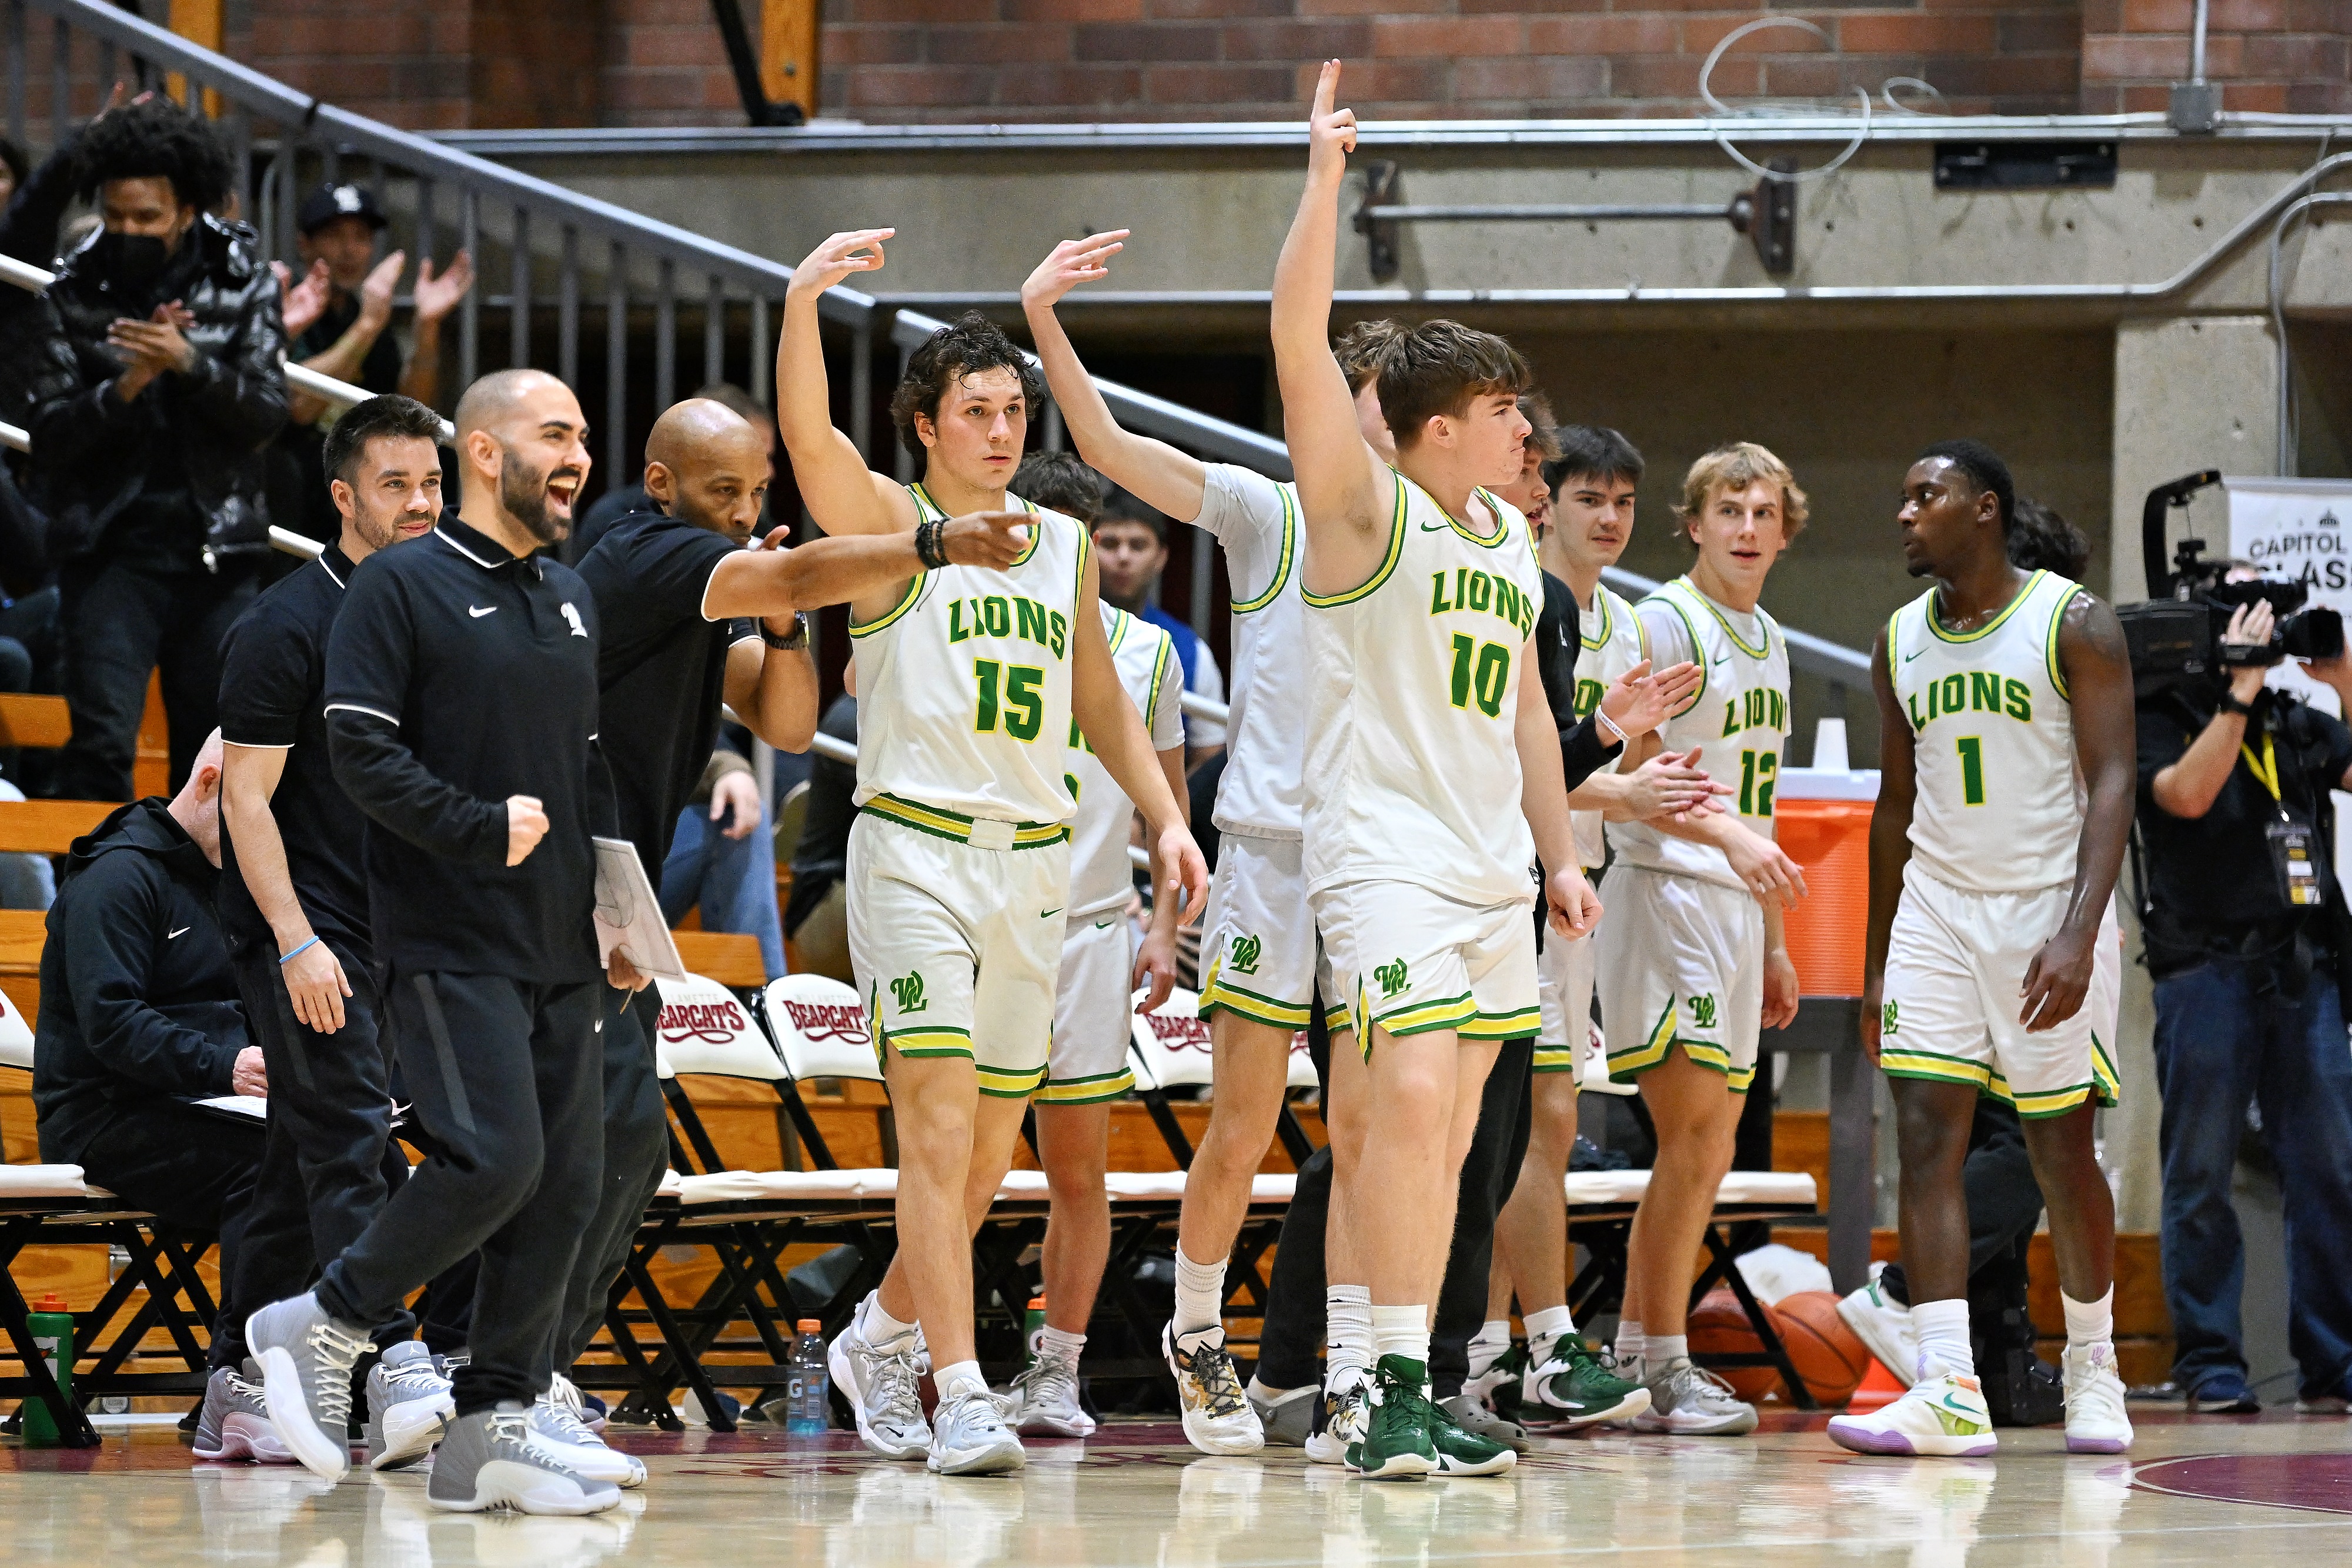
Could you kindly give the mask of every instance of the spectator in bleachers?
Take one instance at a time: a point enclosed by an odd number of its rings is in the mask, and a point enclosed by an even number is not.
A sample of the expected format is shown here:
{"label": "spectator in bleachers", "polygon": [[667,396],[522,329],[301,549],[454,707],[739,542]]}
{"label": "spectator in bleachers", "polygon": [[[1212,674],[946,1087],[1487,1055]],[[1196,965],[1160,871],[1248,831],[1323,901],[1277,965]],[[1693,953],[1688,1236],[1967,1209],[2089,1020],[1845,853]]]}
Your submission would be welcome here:
{"label": "spectator in bleachers", "polygon": [[86,1181],[179,1228],[218,1236],[223,1292],[209,1364],[217,1372],[243,1364],[245,1312],[289,1289],[299,1289],[313,1265],[308,1228],[248,1238],[246,1211],[264,1147],[264,1122],[199,1108],[196,1101],[268,1092],[262,1053],[251,1041],[214,903],[219,857],[220,740],[215,733],[200,749],[188,782],[170,801],[151,797],[121,807],[70,848],[42,955],[33,1092],[42,1160],[82,1166]]}
{"label": "spectator in bleachers", "polygon": [[[471,256],[461,248],[438,276],[429,256],[420,259],[413,287],[412,341],[405,356],[391,329],[395,292],[406,264],[404,250],[377,258],[377,244],[388,221],[367,186],[346,182],[321,185],[305,198],[296,213],[297,252],[307,271],[295,290],[310,290],[323,271],[325,296],[321,312],[299,329],[289,327],[289,356],[305,367],[377,394],[397,392],[432,407],[437,400],[443,323],[474,283]],[[278,521],[324,543],[339,537],[342,519],[328,497],[329,478],[321,464],[324,441],[342,410],[299,390],[289,393],[289,423],[278,442],[298,468],[303,513]]]}
{"label": "spectator in bleachers", "polygon": [[59,795],[118,800],[130,795],[136,733],[151,674],[161,670],[175,787],[190,777],[196,751],[215,722],[221,635],[255,593],[257,562],[268,550],[262,447],[287,417],[278,281],[257,255],[252,231],[207,215],[228,193],[230,159],[207,121],[163,99],[148,99],[100,115],[58,157],[71,159],[71,188],[97,198],[103,226],[63,259],[49,292],[63,329],[40,362],[30,416],[36,500],[47,513],[48,556],[59,573],[67,696],[73,711],[73,738],[60,754],[54,788]]}
{"label": "spectator in bleachers", "polygon": [[658,889],[666,918],[674,925],[691,909],[699,908],[703,930],[750,934],[760,942],[765,976],[772,981],[786,972],[781,916],[777,899],[773,841],[751,766],[740,754],[723,748],[715,750],[684,810],[678,814],[670,850],[659,871]]}

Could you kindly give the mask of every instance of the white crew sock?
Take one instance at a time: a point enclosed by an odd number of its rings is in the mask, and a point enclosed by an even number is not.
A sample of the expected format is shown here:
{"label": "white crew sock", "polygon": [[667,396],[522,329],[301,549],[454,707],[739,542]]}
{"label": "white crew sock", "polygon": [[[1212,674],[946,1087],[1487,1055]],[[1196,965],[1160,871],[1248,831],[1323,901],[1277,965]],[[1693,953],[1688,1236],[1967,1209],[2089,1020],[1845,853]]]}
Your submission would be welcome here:
{"label": "white crew sock", "polygon": [[1426,1304],[1408,1305],[1372,1305],[1370,1311],[1377,1353],[1381,1357],[1394,1355],[1403,1357],[1427,1367],[1431,1333]]}
{"label": "white crew sock", "polygon": [[1962,1298],[1914,1303],[1910,1314],[1916,1337],[1916,1378],[1923,1383],[1932,1376],[1947,1374],[1965,1377],[1975,1375],[1968,1301]]}
{"label": "white crew sock", "polygon": [[953,1397],[960,1394],[988,1393],[987,1385],[976,1360],[968,1360],[938,1368],[935,1373],[935,1385],[942,1400]]}
{"label": "white crew sock", "polygon": [[1524,1317],[1531,1366],[1539,1367],[1549,1358],[1550,1352],[1561,1339],[1576,1333],[1571,1312],[1568,1306],[1563,1305],[1526,1313]]}
{"label": "white crew sock", "polygon": [[859,1338],[874,1348],[893,1348],[917,1333],[918,1324],[895,1319],[882,1307],[877,1291],[869,1293],[861,1305],[856,1331]]}
{"label": "white crew sock", "polygon": [[1327,1371],[1324,1387],[1337,1393],[1369,1371],[1374,1356],[1374,1340],[1369,1287],[1364,1285],[1339,1285],[1327,1287]]}
{"label": "white crew sock", "polygon": [[1688,1354],[1687,1338],[1686,1334],[1670,1336],[1646,1335],[1643,1353],[1645,1368],[1653,1373],[1680,1359],[1686,1359]]}
{"label": "white crew sock", "polygon": [[1622,1373],[1628,1368],[1638,1368],[1646,1354],[1646,1339],[1643,1325],[1638,1320],[1621,1319],[1612,1343],[1612,1355]]}
{"label": "white crew sock", "polygon": [[1174,1322],[1178,1337],[1221,1325],[1223,1290],[1226,1267],[1223,1260],[1211,1264],[1196,1263],[1185,1256],[1180,1247],[1175,1253],[1176,1280]]}
{"label": "white crew sock", "polygon": [[1039,1356],[1074,1366],[1078,1364],[1087,1335],[1058,1330],[1047,1325],[1041,1330]]}
{"label": "white crew sock", "polygon": [[2080,1302],[2060,1292],[2066,1329],[2068,1348],[2077,1349],[2095,1344],[2111,1343],[2113,1336],[2113,1286],[2095,1302]]}
{"label": "white crew sock", "polygon": [[1469,1342],[1467,1348],[1467,1375],[1473,1378],[1482,1375],[1510,1349],[1511,1340],[1508,1320],[1488,1320]]}

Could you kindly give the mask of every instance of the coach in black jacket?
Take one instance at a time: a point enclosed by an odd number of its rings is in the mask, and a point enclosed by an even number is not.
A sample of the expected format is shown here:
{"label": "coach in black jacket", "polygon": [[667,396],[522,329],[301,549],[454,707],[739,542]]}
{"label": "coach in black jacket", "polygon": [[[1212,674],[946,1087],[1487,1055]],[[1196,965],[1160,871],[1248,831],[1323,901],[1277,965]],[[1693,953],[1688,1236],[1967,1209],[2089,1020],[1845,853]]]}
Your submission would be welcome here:
{"label": "coach in black jacket", "polygon": [[[34,1096],[42,1159],[82,1166],[86,1180],[176,1227],[219,1237],[224,1301],[210,1363],[215,1367],[242,1362],[244,1313],[258,1301],[239,1298],[238,1284],[261,1260],[245,1257],[245,1212],[264,1145],[264,1123],[197,1108],[196,1100],[266,1093],[261,1051],[251,1043],[214,904],[219,848],[217,794],[221,754],[216,737],[201,751],[191,781],[169,802],[151,798],[121,807],[72,846],[47,925],[35,1052]],[[274,1238],[269,1278],[301,1280],[310,1265],[308,1236]]]}
{"label": "coach in black jacket", "polygon": [[230,166],[219,140],[202,119],[156,98],[101,115],[63,152],[70,180],[46,165],[24,193],[58,205],[71,190],[97,196],[104,227],[62,260],[48,295],[62,325],[33,374],[29,421],[36,503],[47,517],[48,554],[58,570],[73,737],[60,756],[55,787],[64,796],[107,800],[129,796],[135,736],[150,674],[161,665],[176,788],[215,721],[221,636],[254,593],[258,562],[268,550],[262,446],[287,418],[279,287],[247,230],[207,215],[226,195]]}

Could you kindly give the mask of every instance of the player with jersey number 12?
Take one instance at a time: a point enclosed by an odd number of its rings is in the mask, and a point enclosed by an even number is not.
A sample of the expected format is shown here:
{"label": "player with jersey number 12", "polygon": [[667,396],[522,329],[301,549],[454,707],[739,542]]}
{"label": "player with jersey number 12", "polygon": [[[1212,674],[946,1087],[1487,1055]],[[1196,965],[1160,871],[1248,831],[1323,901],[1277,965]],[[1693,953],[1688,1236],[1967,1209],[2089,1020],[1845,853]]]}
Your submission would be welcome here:
{"label": "player with jersey number 12", "polygon": [[1873,821],[1863,1037],[1892,1083],[1903,1167],[1899,1222],[1918,1356],[1912,1390],[1877,1413],[1833,1419],[1829,1435],[1843,1447],[1868,1453],[1989,1456],[1997,1441],[1973,1363],[1968,1300],[1969,1212],[1962,1176],[1976,1100],[1987,1092],[2016,1105],[2035,1177],[2045,1196],[2067,1332],[2063,1365],[2068,1450],[2121,1453],[2132,1439],[2113,1343],[2114,1206],[2093,1145],[2095,1107],[2116,1103],[2117,1081],[2085,1003],[2135,804],[2137,743],[2132,680],[2122,629],[2112,609],[2063,576],[2013,567],[2005,549],[2017,503],[2008,466],[1979,442],[1933,444],[1907,471],[1898,518],[1907,570],[1936,584],[1890,619],[1872,660],[1882,731],[1882,783]]}
{"label": "player with jersey number 12", "polygon": [[[828,535],[914,532],[922,571],[850,605],[861,714],[856,805],[846,870],[852,966],[889,1089],[899,1144],[898,1250],[884,1280],[834,1344],[829,1364],[870,1450],[955,1475],[1018,1469],[1026,1458],[974,1359],[971,1239],[1009,1166],[1029,1098],[1045,1080],[1070,889],[1069,823],[1076,810],[1066,765],[1072,726],[1144,818],[1166,898],[1189,920],[1206,894],[1207,871],[1108,645],[1087,533],[1076,519],[1007,497],[1043,383],[1003,331],[974,313],[940,329],[910,354],[890,406],[902,446],[923,461],[924,479],[910,486],[868,469],[864,455],[832,425],[817,302],[831,285],[881,267],[889,229],[835,234],[796,267],[786,298],[777,366],[779,423],[804,504]],[[950,517],[1024,511],[1028,547],[1004,569],[950,564],[940,539]],[[939,1403],[929,1421],[917,1394],[918,1327],[933,1360]]]}

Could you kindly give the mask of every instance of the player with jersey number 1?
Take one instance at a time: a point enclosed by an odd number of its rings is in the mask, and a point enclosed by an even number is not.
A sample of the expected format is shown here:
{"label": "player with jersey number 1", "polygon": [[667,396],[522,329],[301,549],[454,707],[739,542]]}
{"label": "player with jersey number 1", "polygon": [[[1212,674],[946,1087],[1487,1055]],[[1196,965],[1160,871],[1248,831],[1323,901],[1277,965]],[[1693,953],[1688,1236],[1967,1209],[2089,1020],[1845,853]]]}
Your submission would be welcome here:
{"label": "player with jersey number 1", "polygon": [[1498,1473],[1516,1460],[1510,1448],[1465,1431],[1427,1398],[1430,1310],[1447,1256],[1458,1176],[1500,1040],[1535,1035],[1538,1019],[1530,862],[1540,852],[1553,927],[1567,940],[1586,936],[1601,912],[1577,862],[1557,730],[1538,681],[1527,676],[1543,591],[1525,517],[1485,489],[1519,477],[1528,424],[1517,404],[1530,382],[1524,361],[1499,338],[1439,320],[1402,330],[1382,355],[1378,395],[1398,450],[1394,467],[1381,461],[1359,429],[1357,406],[1328,341],[1339,197],[1356,133],[1353,112],[1335,107],[1340,66],[1326,62],[1315,91],[1307,184],[1276,269],[1271,332],[1307,541],[1302,582],[1309,653],[1304,819],[1307,891],[1368,1070],[1370,1094],[1362,1156],[1337,1173],[1370,1276],[1371,1317],[1379,1356],[1349,1457],[1366,1479]]}
{"label": "player with jersey number 1", "polygon": [[[1205,895],[1207,872],[1104,636],[1096,564],[1081,524],[1007,496],[1043,387],[1034,370],[998,328],[975,313],[940,329],[910,354],[890,407],[901,444],[925,468],[912,486],[871,471],[856,445],[832,425],[817,302],[826,287],[882,267],[888,229],[833,235],[793,271],[777,357],[779,423],[804,505],[829,535],[914,532],[923,571],[850,606],[861,719],[848,872],[851,962],[888,1085],[898,1137],[898,1251],[883,1281],[832,1347],[831,1368],[870,1450],[955,1475],[1018,1469],[1026,1458],[974,1359],[971,1239],[1009,1166],[1028,1101],[1045,1081],[1070,885],[1068,823],[1076,811],[1066,767],[1072,724],[1147,821],[1149,841],[1184,919]],[[950,565],[939,541],[951,516],[1025,510],[1028,547],[1005,569]],[[918,1326],[933,1362],[940,1403],[928,1422],[917,1391]]]}
{"label": "player with jersey number 1", "polygon": [[1844,1448],[1870,1453],[1978,1456],[1994,1453],[1996,1437],[1973,1363],[1967,1291],[1969,1216],[1962,1173],[1976,1099],[1986,1092],[2015,1104],[2047,1210],[2068,1337],[2063,1357],[2066,1447],[2073,1452],[2122,1453],[2132,1438],[2113,1342],[2114,1208],[2093,1145],[2095,1108],[2116,1103],[2117,1081],[2089,1009],[2100,935],[2133,816],[2137,746],[2132,680],[2123,632],[2113,610],[2065,577],[2012,566],[2006,549],[2017,504],[2008,466],[1979,442],[1931,444],[1906,475],[1898,519],[1907,570],[1936,584],[1890,619],[1872,660],[1882,731],[1882,783],[1873,821],[1863,1040],[1892,1082],[1901,1151],[1900,1233],[1918,1358],[1910,1393],[1874,1414],[1834,1418],[1829,1435]]}

